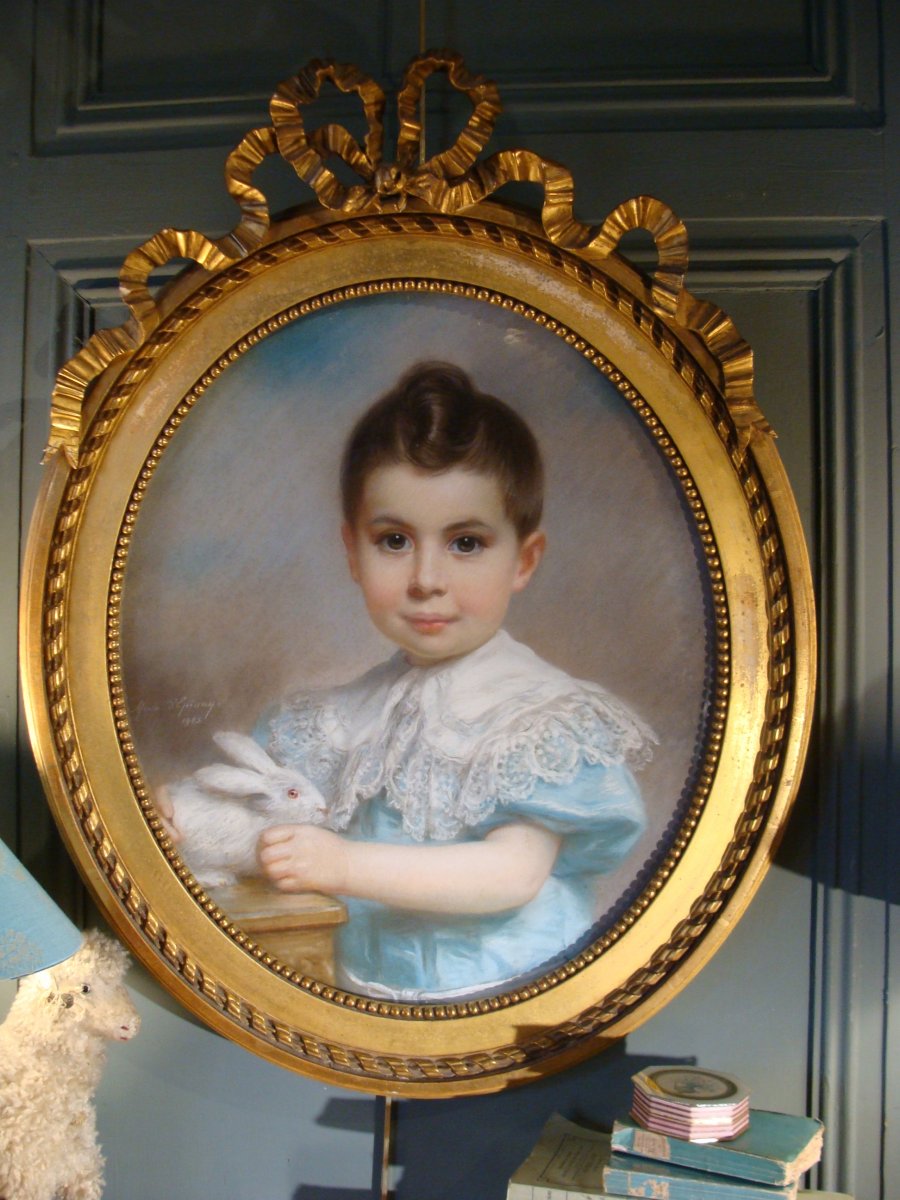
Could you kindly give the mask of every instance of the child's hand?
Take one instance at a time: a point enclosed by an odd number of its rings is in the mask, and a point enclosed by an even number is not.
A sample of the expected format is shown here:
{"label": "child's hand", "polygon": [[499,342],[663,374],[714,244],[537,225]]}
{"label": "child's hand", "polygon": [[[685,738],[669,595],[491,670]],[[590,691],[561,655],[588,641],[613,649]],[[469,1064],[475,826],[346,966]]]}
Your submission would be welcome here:
{"label": "child's hand", "polygon": [[283,825],[268,828],[261,834],[258,844],[258,856],[263,872],[279,890],[292,892],[317,891],[332,895],[346,893],[348,874],[348,852],[346,840],[332,831],[309,825]]}

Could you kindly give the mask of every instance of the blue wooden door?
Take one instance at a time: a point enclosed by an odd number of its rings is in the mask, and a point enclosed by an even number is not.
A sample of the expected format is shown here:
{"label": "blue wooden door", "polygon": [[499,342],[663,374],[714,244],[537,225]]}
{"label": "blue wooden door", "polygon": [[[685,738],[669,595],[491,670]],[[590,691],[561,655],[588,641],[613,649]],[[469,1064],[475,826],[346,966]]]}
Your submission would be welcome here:
{"label": "blue wooden door", "polygon": [[[505,1181],[552,1110],[603,1123],[623,1108],[631,1072],[652,1061],[693,1060],[743,1076],[760,1106],[821,1114],[828,1126],[822,1184],[871,1200],[900,1196],[900,1162],[893,1130],[900,1098],[897,998],[897,779],[894,746],[896,519],[890,363],[900,352],[888,315],[899,307],[896,220],[900,206],[900,19],[889,0],[758,0],[753,4],[582,1],[564,5],[431,0],[424,7],[427,43],[459,49],[470,67],[498,81],[505,107],[492,148],[522,145],[565,163],[576,176],[576,215],[596,223],[627,196],[657,194],[687,223],[691,238],[690,290],[720,303],[755,349],[758,400],[775,429],[799,502],[814,563],[821,629],[820,693],[810,758],[795,812],[766,883],[734,934],[698,978],[619,1049],[524,1091],[483,1098],[403,1104],[398,1129],[400,1200],[484,1200],[504,1194]],[[0,352],[0,831],[67,908],[94,922],[44,805],[16,697],[16,597],[19,555],[38,484],[54,371],[95,328],[122,321],[115,276],[124,254],[164,224],[219,234],[234,224],[235,212],[220,183],[225,154],[248,129],[267,123],[267,99],[276,84],[314,56],[354,62],[390,88],[419,46],[422,9],[410,0],[239,3],[235,0],[33,0],[3,4]],[[274,1069],[195,1025],[144,975],[135,976],[146,1023],[139,1041],[114,1056],[100,1092],[100,1119],[111,1197],[349,1198],[369,1195],[374,1103]],[[461,112],[438,86],[429,99],[428,150],[453,140]],[[309,199],[286,168],[266,164],[259,176],[276,209]],[[332,102],[330,112],[353,121],[350,103]]]}

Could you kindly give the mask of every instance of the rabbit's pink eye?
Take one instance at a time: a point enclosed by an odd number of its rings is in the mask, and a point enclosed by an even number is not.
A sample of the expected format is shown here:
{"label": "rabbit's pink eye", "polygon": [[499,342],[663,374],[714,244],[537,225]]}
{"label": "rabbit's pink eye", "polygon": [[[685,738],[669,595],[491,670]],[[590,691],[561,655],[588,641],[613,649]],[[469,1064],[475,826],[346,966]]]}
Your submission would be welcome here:
{"label": "rabbit's pink eye", "polygon": [[287,794],[290,799],[295,799],[299,798],[300,793],[299,788],[293,787],[287,790]]}

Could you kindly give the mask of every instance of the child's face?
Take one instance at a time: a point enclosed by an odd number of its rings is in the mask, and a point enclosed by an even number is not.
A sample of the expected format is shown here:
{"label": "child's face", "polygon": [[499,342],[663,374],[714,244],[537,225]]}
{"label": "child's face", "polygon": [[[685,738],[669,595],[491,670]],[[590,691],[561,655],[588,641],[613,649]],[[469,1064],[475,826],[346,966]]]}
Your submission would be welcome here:
{"label": "child's face", "polygon": [[413,665],[426,665],[469,653],[488,641],[502,626],[512,594],[525,588],[541,558],[546,540],[539,530],[520,541],[514,526],[506,515],[500,485],[492,475],[456,468],[435,475],[403,463],[377,468],[367,479],[354,525],[345,524],[342,531],[352,577],[361,587],[371,619],[379,631],[402,648]]}

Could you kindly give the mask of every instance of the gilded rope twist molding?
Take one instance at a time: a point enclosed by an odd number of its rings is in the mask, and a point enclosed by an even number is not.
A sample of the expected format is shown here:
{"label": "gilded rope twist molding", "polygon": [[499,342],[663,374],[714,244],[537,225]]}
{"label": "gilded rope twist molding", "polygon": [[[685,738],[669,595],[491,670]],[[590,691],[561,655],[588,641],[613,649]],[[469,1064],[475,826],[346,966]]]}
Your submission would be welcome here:
{"label": "gilded rope twist molding", "polygon": [[[45,589],[43,650],[46,688],[57,750],[79,825],[115,896],[152,951],[170,963],[187,985],[215,1005],[226,1018],[300,1057],[348,1076],[378,1077],[388,1082],[449,1080],[493,1074],[552,1055],[609,1027],[660,983],[702,937],[739,878],[771,798],[780,768],[792,683],[790,607],[787,601],[787,575],[778,533],[764,486],[751,457],[739,452],[740,431],[731,424],[700,369],[658,317],[633,302],[618,306],[683,376],[723,438],[740,477],[758,539],[768,587],[770,661],[767,721],[744,810],[728,849],[704,891],[668,941],[621,986],[564,1026],[488,1052],[429,1058],[374,1055],[363,1050],[328,1042],[274,1020],[222,983],[175,942],[116,857],[85,781],[71,718],[65,651],[66,610],[72,550],[91,476],[131,392],[176,332],[256,268],[253,261],[231,267],[199,289],[155,334],[106,398],[85,439],[80,467],[70,472],[53,535],[53,565]],[[402,229],[407,222],[423,222],[443,236],[509,238],[511,232],[480,221],[406,216],[371,218],[342,228],[307,231],[260,253],[260,262],[345,238],[368,236],[380,223]],[[495,1009],[535,995],[557,981],[554,976],[515,993],[465,1005],[451,1004],[414,1008],[345,995],[335,988],[314,981],[309,990],[325,999],[384,1016],[404,1016],[433,1021]],[[108,631],[108,674],[114,707],[124,713],[118,632],[122,571],[139,505],[133,498],[126,513],[111,580]],[[617,288],[578,261],[556,251],[558,267],[573,271],[604,294],[607,303],[618,304]],[[235,939],[259,960],[297,982],[295,976],[237,930]],[[539,240],[517,232],[514,240],[519,251],[539,256],[545,251]],[[687,484],[685,495],[697,514],[701,541],[713,539],[704,525],[701,501]],[[643,401],[620,374],[610,369],[610,377],[639,412]],[[727,710],[727,672],[720,671],[715,702],[720,719]],[[127,767],[140,773],[126,722],[121,744]],[[163,432],[163,445],[191,407],[183,401]],[[718,606],[725,602],[723,585],[715,583],[715,545],[707,556]],[[454,287],[431,281],[399,281],[403,286]],[[556,973],[561,980],[580,968],[575,960]],[[711,779],[715,763],[709,760],[701,774],[700,785]],[[716,625],[727,630],[727,612],[717,609]],[[208,900],[203,905],[214,919],[223,917]],[[145,790],[139,797],[146,812],[153,812]],[[555,322],[548,322],[560,336],[573,336]],[[378,290],[396,286],[396,281],[371,285]],[[195,390],[198,396],[211,380],[205,377]],[[155,462],[163,452],[159,443],[150,457]],[[677,474],[686,470],[673,462]]]}
{"label": "gilded rope twist molding", "polygon": [[[151,272],[173,260],[188,258],[210,273],[225,270],[261,245],[270,225],[266,196],[252,185],[253,172],[265,158],[278,152],[313,190],[322,205],[348,218],[358,214],[401,212],[411,196],[440,214],[455,215],[486,199],[508,182],[534,182],[543,187],[542,225],[550,244],[575,252],[596,266],[615,253],[623,234],[638,227],[651,232],[659,255],[650,286],[650,303],[655,313],[699,337],[720,367],[720,385],[744,445],[756,434],[771,432],[753,398],[753,354],[729,317],[716,306],[696,300],[683,286],[689,258],[685,225],[659,200],[641,195],[618,206],[597,229],[574,218],[574,179],[566,168],[527,149],[501,150],[481,162],[476,159],[489,140],[502,105],[495,84],[468,72],[460,55],[444,50],[419,55],[408,67],[398,97],[400,127],[395,162],[383,162],[385,95],[377,83],[353,65],[316,60],[277,88],[270,102],[271,126],[250,131],[228,158],[225,172],[226,186],[241,210],[236,228],[217,240],[196,231],[164,228],[126,257],[120,273],[120,292],[131,316],[122,326],[97,332],[60,371],[53,391],[50,430],[45,458],[62,451],[70,467],[78,466],[82,451],[83,407],[91,385],[111,364],[139,351],[162,318],[149,286]],[[451,85],[470,99],[473,113],[453,145],[417,166],[422,134],[418,107],[428,76],[444,70]],[[328,124],[307,132],[301,110],[316,101],[325,83],[359,97],[368,130],[362,147],[342,125]],[[357,185],[342,185],[326,161],[336,154],[362,179]]]}

